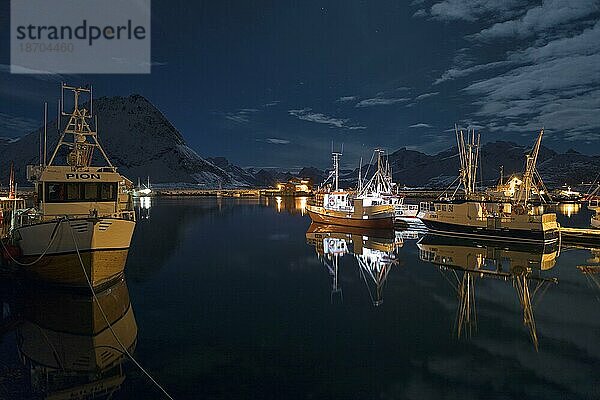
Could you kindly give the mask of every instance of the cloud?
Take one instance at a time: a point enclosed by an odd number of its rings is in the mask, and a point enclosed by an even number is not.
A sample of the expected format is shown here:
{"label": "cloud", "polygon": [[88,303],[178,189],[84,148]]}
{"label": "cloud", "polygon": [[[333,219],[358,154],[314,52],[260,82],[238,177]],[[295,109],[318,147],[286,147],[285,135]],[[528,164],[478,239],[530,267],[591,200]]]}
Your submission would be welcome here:
{"label": "cloud", "polygon": [[435,85],[451,80],[462,78],[475,73],[483,72],[513,64],[509,61],[496,61],[498,62],[493,62],[471,66],[466,68],[452,68],[446,71],[441,77],[434,81],[434,85]]}
{"label": "cloud", "polygon": [[420,95],[415,98],[416,101],[418,101],[431,97],[435,96],[439,94],[439,92],[433,92],[429,93],[425,93]]}
{"label": "cloud", "polygon": [[413,18],[419,18],[428,16],[428,14],[426,10],[424,9],[419,9],[413,14]]}
{"label": "cloud", "polygon": [[8,133],[12,135],[19,136],[29,133],[35,130],[40,127],[43,123],[37,120],[26,118],[14,116],[6,113],[0,112],[0,130],[4,133]]}
{"label": "cloud", "polygon": [[276,138],[269,138],[261,139],[257,138],[256,141],[270,143],[270,144],[285,145],[292,143],[290,142],[292,141],[284,139]]}
{"label": "cloud", "polygon": [[249,122],[249,115],[252,114],[260,112],[260,110],[255,108],[243,108],[233,112],[229,112],[224,114],[226,119],[233,121],[237,123],[245,123]]}
{"label": "cloud", "polygon": [[571,22],[587,16],[600,10],[597,0],[579,0],[575,1],[553,0],[544,0],[541,5],[531,8],[520,18],[497,23],[472,36],[472,38],[480,40],[489,40],[503,38],[519,37],[523,38]]}
{"label": "cloud", "polygon": [[336,100],[336,102],[348,102],[353,101],[357,99],[357,96],[343,96]]}
{"label": "cloud", "polygon": [[491,18],[502,20],[518,15],[523,6],[528,2],[524,0],[446,0],[432,5],[428,13],[424,10],[422,10],[424,14],[430,15],[433,19],[447,22],[463,20],[464,21],[474,22],[483,18],[487,20]]}
{"label": "cloud", "polygon": [[345,118],[337,118],[325,115],[325,114],[313,112],[311,108],[306,108],[302,109],[290,110],[289,109],[288,114],[296,117],[301,120],[317,123],[329,125],[333,127],[351,129],[351,130],[360,129],[366,129],[366,127],[349,124],[350,120]]}
{"label": "cloud", "polygon": [[363,100],[358,103],[354,106],[360,108],[364,107],[368,107],[384,105],[389,105],[403,102],[407,102],[411,100],[410,98],[386,98],[377,96],[377,97]]}
{"label": "cloud", "polygon": [[410,125],[409,128],[431,128],[432,126],[432,125],[425,123],[418,123],[416,124]]}
{"label": "cloud", "polygon": [[[475,110],[472,116],[490,131],[531,135],[545,125],[549,138],[559,141],[580,141],[583,145],[600,141],[600,120],[597,116],[597,111],[600,107],[600,22],[595,18],[600,10],[600,3],[586,0],[579,2],[563,2],[548,0],[536,6],[523,8],[521,15],[507,21],[498,22],[474,35],[467,36],[470,41],[479,41],[475,50],[467,48],[459,50],[452,66],[435,81],[433,85],[477,74],[476,79],[471,79],[461,91],[472,99]],[[490,41],[498,38],[511,38],[512,42],[506,42],[506,46],[514,46],[497,55],[498,46]],[[495,54],[495,59],[477,60]]]}

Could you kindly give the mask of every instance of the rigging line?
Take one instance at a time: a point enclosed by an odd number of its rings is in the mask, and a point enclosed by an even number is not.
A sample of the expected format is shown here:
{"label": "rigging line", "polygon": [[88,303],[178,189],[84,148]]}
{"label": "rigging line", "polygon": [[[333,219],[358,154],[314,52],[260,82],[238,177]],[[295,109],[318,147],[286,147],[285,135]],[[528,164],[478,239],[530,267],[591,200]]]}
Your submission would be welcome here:
{"label": "rigging line", "polygon": [[364,273],[363,268],[361,265],[361,261],[357,258],[359,270],[361,276],[367,287],[367,290],[372,303],[375,303],[370,287],[366,278],[365,271]]}
{"label": "rigging line", "polygon": [[458,289],[457,285],[452,282],[444,272],[444,270],[443,269],[438,267],[438,272],[439,270],[441,274],[444,278],[450,285],[455,291],[458,291]]}
{"label": "rigging line", "polygon": [[114,330],[105,313],[94,290],[88,274],[85,268],[81,255],[78,244],[75,237],[74,231],[70,224],[69,225],[71,234],[78,258],[88,285],[92,293],[94,300],[97,304],[103,318],[115,339],[124,352],[133,363],[138,367],[141,372],[149,378],[149,379],[168,399],[173,400],[173,397],[152,377],[132,355],[122,342]]}

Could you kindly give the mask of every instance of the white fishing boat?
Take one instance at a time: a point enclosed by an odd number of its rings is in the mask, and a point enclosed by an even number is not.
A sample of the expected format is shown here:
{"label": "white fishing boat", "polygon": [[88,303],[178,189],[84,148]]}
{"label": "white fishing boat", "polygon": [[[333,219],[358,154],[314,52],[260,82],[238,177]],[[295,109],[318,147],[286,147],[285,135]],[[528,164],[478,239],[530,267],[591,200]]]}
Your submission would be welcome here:
{"label": "white fishing boat", "polygon": [[140,179],[138,177],[138,183],[136,187],[132,190],[132,193],[134,197],[146,197],[151,196],[153,192],[152,191],[149,177],[147,177],[147,183],[141,183]]}
{"label": "white fishing boat", "polygon": [[[34,277],[59,283],[82,286],[103,284],[122,273],[136,222],[131,196],[128,192],[132,186],[131,181],[119,174],[98,141],[96,126],[96,121],[92,121],[93,102],[91,89],[67,86],[63,84],[61,88],[61,104],[58,123],[59,131],[62,118],[68,118],[49,161],[46,163],[45,139],[43,155],[38,165],[28,166],[28,179],[34,183],[37,199],[33,208],[21,210],[14,214],[10,239],[21,250],[18,264]],[[64,112],[64,91],[73,92],[73,110],[69,113]],[[89,97],[89,110],[82,106],[82,96]],[[66,155],[66,165],[59,165],[58,158]],[[86,261],[84,270],[79,261],[80,255]],[[66,262],[70,255],[74,262]]]}
{"label": "white fishing boat", "polygon": [[[444,195],[435,201],[421,204],[419,217],[429,230],[433,232],[470,237],[483,237],[494,240],[517,239],[524,242],[540,242],[549,243],[559,241],[559,227],[554,213],[543,213],[539,207],[533,207],[530,201],[531,193],[535,191],[539,193],[545,188],[535,167],[543,133],[542,129],[531,152],[526,159],[526,167],[523,177],[523,182],[515,196],[515,200],[501,201],[489,198],[484,193],[476,191],[476,180],[479,157],[479,137],[475,138],[475,132],[468,132],[466,141],[462,131],[456,133],[461,165],[459,178],[459,184],[450,196]],[[457,195],[460,188],[465,192],[461,196]]]}
{"label": "white fishing boat", "polygon": [[394,207],[394,221],[399,222],[406,218],[416,218],[419,211],[419,205],[405,204],[404,197],[394,193],[394,184],[392,178],[392,172],[388,160],[384,156],[384,151],[381,149],[376,149],[374,153],[377,160],[377,169],[371,178],[365,183],[362,178],[362,164],[359,169],[358,188],[358,198],[362,198],[366,204],[386,204]]}
{"label": "white fishing boat", "polygon": [[361,197],[356,195],[356,193],[339,189],[339,159],[342,153],[332,152],[333,162],[333,170],[329,176],[317,191],[311,204],[307,204],[306,209],[313,222],[367,228],[392,228],[393,224],[394,210],[393,205],[381,203],[370,198]]}

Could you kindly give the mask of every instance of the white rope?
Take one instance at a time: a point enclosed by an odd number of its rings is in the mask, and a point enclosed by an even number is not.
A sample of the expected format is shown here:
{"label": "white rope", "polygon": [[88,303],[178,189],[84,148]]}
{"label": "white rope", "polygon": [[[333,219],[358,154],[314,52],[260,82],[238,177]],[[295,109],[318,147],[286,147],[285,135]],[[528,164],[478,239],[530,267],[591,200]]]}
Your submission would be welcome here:
{"label": "white rope", "polygon": [[56,236],[57,236],[58,228],[65,219],[60,219],[57,223],[51,235],[51,237],[47,247],[38,258],[33,261],[29,263],[23,263],[17,260],[11,255],[9,250],[7,249],[3,240],[0,241],[5,252],[12,262],[20,266],[27,267],[32,266],[41,260],[46,254],[52,245]]}
{"label": "white rope", "polygon": [[110,330],[113,336],[123,351],[128,357],[139,369],[168,399],[173,400],[172,396],[151,376],[133,356],[124,345],[114,330],[105,313],[98,299],[83,262],[73,229],[69,223],[71,234],[78,258],[88,285],[92,293],[94,299],[97,304],[103,318]]}

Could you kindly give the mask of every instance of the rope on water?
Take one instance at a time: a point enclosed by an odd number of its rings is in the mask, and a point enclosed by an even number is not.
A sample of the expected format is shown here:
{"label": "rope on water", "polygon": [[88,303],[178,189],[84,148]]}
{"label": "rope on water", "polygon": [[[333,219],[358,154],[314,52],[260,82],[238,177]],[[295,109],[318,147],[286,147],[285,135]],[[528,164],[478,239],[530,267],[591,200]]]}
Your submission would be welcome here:
{"label": "rope on water", "polygon": [[128,357],[138,368],[168,399],[173,400],[173,397],[152,377],[132,355],[122,342],[114,330],[99,301],[88,274],[85,268],[77,242],[75,236],[73,229],[69,223],[69,225],[71,234],[77,255],[88,285],[92,293],[94,300],[98,306],[102,316],[113,336],[123,351]]}

